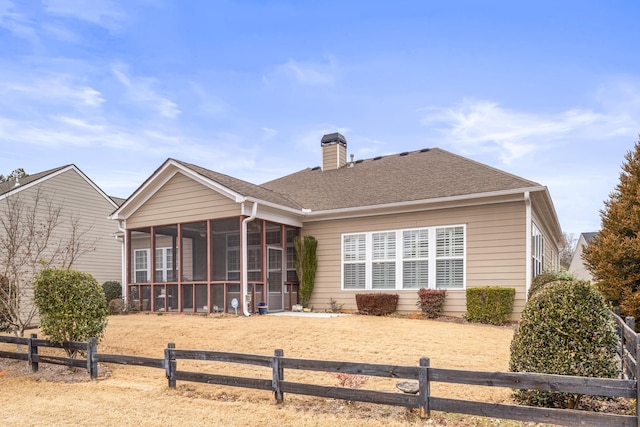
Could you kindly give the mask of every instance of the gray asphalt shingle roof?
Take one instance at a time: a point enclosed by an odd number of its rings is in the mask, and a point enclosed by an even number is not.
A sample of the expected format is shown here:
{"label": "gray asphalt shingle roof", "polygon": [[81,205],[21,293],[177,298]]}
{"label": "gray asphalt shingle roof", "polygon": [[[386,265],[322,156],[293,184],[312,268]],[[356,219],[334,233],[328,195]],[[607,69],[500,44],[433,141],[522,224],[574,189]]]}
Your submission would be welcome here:
{"label": "gray asphalt shingle roof", "polygon": [[309,168],[263,184],[259,187],[275,193],[284,194],[302,207],[316,211],[358,207],[459,196],[541,186],[539,184],[437,148],[433,148],[355,161],[353,167],[346,166],[339,169],[322,171],[318,168]]}
{"label": "gray asphalt shingle roof", "polygon": [[302,209],[303,206],[300,205],[286,196],[273,191],[264,187],[226,175],[203,168],[196,165],[173,159],[174,161],[211,180],[241,195],[258,199],[295,209]]}
{"label": "gray asphalt shingle roof", "polygon": [[[59,167],[27,176],[19,179],[19,185],[22,186],[38,180],[49,175],[58,171],[66,168],[71,165],[65,165],[60,167]],[[16,183],[15,178],[7,181],[0,184],[0,195],[7,193],[14,189]]]}

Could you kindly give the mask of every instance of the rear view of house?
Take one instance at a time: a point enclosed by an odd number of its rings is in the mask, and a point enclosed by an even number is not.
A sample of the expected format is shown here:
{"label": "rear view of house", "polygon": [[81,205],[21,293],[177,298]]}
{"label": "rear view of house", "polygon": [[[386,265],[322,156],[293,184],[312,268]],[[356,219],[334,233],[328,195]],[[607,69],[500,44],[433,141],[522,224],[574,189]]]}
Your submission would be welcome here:
{"label": "rear view of house", "polygon": [[129,302],[136,310],[162,312],[256,312],[258,301],[267,303],[270,311],[289,310],[297,301],[298,284],[295,269],[294,236],[313,235],[318,241],[318,266],[315,289],[309,303],[315,309],[327,309],[333,300],[348,310],[355,310],[355,294],[363,292],[398,293],[400,311],[415,311],[418,288],[448,289],[445,313],[460,316],[466,312],[465,289],[482,286],[499,286],[516,288],[515,317],[523,309],[530,280],[545,269],[556,267],[562,234],[548,190],[544,186],[437,148],[419,150],[361,160],[347,160],[347,140],[338,132],[321,138],[322,164],[258,185],[170,158],[111,215],[125,231],[126,279]]}

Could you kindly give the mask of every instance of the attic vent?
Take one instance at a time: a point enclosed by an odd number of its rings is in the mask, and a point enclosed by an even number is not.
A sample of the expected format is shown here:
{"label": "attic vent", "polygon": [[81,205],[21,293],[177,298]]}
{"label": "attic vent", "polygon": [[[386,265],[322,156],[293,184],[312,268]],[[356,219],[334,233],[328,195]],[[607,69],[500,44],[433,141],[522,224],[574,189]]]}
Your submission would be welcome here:
{"label": "attic vent", "polygon": [[358,164],[363,162],[363,160],[361,159],[357,160],[356,159],[355,163]]}
{"label": "attic vent", "polygon": [[382,158],[382,156],[376,156],[378,157],[374,157],[373,160],[378,160]]}
{"label": "attic vent", "polygon": [[319,166],[315,166],[317,167],[314,167],[310,170],[314,171],[319,170],[322,168]]}
{"label": "attic vent", "polygon": [[398,155],[400,156],[405,156],[409,154],[408,152],[403,152]]}
{"label": "attic vent", "polygon": [[425,149],[421,149],[420,152],[422,153],[430,151],[430,148],[423,148]]}

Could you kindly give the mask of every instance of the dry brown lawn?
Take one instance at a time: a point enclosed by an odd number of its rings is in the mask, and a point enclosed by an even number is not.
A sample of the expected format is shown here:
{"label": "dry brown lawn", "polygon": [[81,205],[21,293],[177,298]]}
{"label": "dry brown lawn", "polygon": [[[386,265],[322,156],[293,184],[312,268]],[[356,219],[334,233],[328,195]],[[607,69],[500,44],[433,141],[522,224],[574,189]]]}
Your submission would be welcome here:
{"label": "dry brown lawn", "polygon": [[[459,425],[463,426],[518,425],[510,422],[435,413],[430,421],[420,420],[415,412],[402,408],[286,394],[284,404],[276,405],[271,392],[212,385],[178,382],[176,389],[169,389],[163,370],[119,365],[102,366],[99,380],[88,381],[86,373],[70,373],[68,368],[43,364],[39,373],[31,373],[25,362],[0,361],[0,424],[4,426],[84,425],[153,426],[374,426]],[[152,315],[110,316],[105,338],[99,345],[99,352],[135,355],[162,358],[167,343],[174,342],[177,348],[210,350],[270,355],[279,347],[287,357],[362,362],[417,366],[421,357],[429,357],[433,367],[491,371],[508,370],[509,346],[513,333],[512,328],[419,319],[351,315],[331,318],[318,318],[269,315],[249,317],[222,316]],[[510,390],[496,388],[433,384],[432,395],[496,402],[510,401]],[[271,372],[266,368],[205,362],[178,361],[178,369],[257,376],[269,380]],[[286,380],[336,386],[338,380],[332,374],[318,372],[285,371]],[[395,391],[396,380],[371,378],[362,388]]]}

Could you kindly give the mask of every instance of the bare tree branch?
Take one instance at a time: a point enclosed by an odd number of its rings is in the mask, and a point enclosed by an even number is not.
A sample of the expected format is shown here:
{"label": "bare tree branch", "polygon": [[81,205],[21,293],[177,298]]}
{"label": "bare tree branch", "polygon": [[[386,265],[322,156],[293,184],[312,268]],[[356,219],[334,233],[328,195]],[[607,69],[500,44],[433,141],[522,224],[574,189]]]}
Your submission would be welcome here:
{"label": "bare tree branch", "polygon": [[0,321],[17,335],[24,336],[24,332],[33,322],[38,312],[33,301],[33,283],[40,271],[45,267],[54,266],[69,268],[76,262],[81,255],[96,249],[96,240],[90,240],[90,227],[83,227],[79,218],[63,216],[63,206],[56,204],[39,189],[30,198],[19,193],[5,198],[0,204]]}

